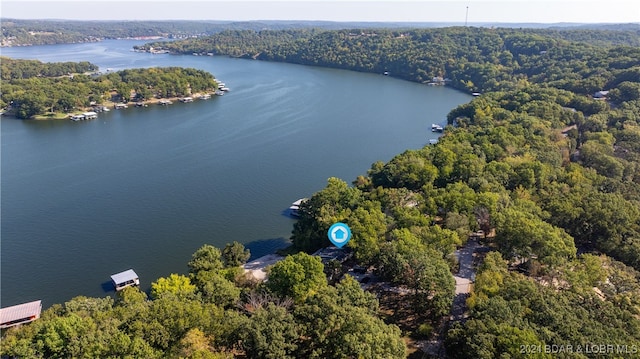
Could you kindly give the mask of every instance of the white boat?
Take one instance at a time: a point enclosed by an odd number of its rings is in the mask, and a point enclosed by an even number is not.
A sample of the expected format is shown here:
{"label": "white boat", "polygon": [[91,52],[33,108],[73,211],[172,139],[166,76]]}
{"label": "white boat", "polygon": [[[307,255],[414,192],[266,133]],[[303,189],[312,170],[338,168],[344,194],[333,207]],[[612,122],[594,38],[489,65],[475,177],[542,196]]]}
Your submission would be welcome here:
{"label": "white boat", "polygon": [[443,132],[443,127],[439,125],[435,124],[432,124],[432,132]]}
{"label": "white boat", "polygon": [[300,211],[300,205],[308,199],[306,198],[301,198],[292,203],[292,204],[288,209],[291,216],[296,218],[300,216],[299,209]]}
{"label": "white boat", "polygon": [[206,100],[211,98],[211,95],[209,94],[205,94],[199,97],[201,98],[199,99]]}

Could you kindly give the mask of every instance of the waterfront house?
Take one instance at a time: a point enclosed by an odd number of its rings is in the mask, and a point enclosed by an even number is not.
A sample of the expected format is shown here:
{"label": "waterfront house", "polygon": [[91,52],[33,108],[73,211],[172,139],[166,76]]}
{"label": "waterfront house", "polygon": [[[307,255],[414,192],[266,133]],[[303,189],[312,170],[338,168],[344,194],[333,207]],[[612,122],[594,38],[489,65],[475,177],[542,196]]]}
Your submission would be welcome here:
{"label": "waterfront house", "polygon": [[41,300],[25,303],[0,309],[0,328],[6,328],[22,324],[31,322],[39,318],[41,313],[42,307]]}
{"label": "waterfront house", "polygon": [[129,270],[119,273],[112,275],[111,278],[115,288],[117,292],[129,286],[139,285],[140,284],[138,275],[131,268]]}

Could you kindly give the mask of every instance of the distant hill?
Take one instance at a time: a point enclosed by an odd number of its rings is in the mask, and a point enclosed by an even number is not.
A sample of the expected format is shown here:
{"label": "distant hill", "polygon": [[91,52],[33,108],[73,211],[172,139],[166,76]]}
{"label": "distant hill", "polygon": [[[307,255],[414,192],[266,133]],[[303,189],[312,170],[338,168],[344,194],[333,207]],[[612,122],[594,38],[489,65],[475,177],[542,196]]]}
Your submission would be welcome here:
{"label": "distant hill", "polygon": [[[225,30],[286,30],[311,28],[329,30],[376,28],[402,29],[417,28],[439,28],[465,25],[461,22],[343,22],[290,20],[230,21],[188,21],[184,20],[168,21],[77,21],[59,19],[31,20],[2,18],[2,35],[0,39],[1,46],[15,46],[89,42],[100,41],[104,39],[132,38],[145,37],[180,38],[198,37],[212,35]],[[587,24],[565,23],[548,24],[532,23],[487,23],[473,22],[468,26],[511,28],[539,28],[563,30],[568,29],[586,29],[620,31],[634,31],[640,33],[640,24]]]}

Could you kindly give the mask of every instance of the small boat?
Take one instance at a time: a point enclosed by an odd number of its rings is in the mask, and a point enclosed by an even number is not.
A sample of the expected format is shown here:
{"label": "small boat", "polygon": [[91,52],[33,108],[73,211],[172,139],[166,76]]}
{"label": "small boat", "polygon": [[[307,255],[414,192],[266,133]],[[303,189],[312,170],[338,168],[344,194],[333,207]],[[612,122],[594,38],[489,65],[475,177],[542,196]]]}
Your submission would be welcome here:
{"label": "small boat", "polygon": [[221,87],[220,90],[226,92],[226,91],[230,91],[231,90],[227,87]]}
{"label": "small boat", "polygon": [[443,132],[443,130],[444,130],[442,126],[436,124],[432,124],[432,132]]}
{"label": "small boat", "polygon": [[163,99],[159,101],[159,104],[165,106],[165,105],[169,105],[173,104],[173,102],[169,100]]}
{"label": "small boat", "polygon": [[206,100],[211,98],[211,95],[209,94],[205,94],[199,97],[201,98],[199,99]]}
{"label": "small boat", "polygon": [[193,102],[193,98],[191,97],[183,97],[185,98],[181,98],[179,101],[184,103],[188,103]]}
{"label": "small boat", "polygon": [[292,205],[288,208],[289,212],[289,213],[292,217],[296,217],[296,218],[300,217],[300,211],[299,213],[300,207],[300,205],[308,199],[306,198],[301,198],[292,203]]}

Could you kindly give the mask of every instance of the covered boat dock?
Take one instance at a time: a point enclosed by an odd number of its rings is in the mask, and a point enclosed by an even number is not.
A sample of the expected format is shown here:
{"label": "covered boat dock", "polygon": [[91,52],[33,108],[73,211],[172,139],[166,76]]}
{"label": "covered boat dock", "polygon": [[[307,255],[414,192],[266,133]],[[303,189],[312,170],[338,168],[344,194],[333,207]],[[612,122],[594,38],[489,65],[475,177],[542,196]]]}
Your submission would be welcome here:
{"label": "covered boat dock", "polygon": [[136,285],[140,284],[138,275],[131,269],[120,273],[114,274],[110,277],[117,292],[127,287]]}
{"label": "covered boat dock", "polygon": [[22,324],[31,322],[39,318],[41,313],[42,307],[41,300],[36,300],[38,301],[29,302],[0,309],[0,328],[6,328]]}

